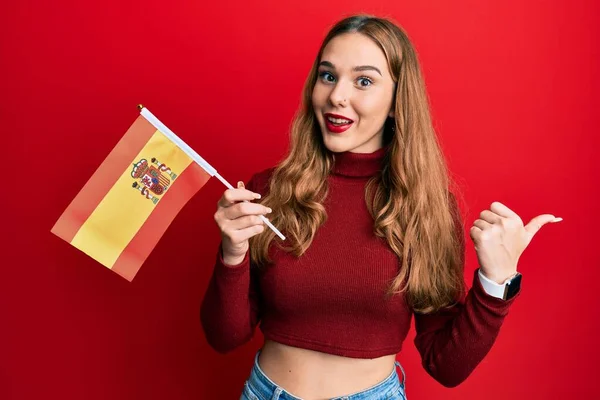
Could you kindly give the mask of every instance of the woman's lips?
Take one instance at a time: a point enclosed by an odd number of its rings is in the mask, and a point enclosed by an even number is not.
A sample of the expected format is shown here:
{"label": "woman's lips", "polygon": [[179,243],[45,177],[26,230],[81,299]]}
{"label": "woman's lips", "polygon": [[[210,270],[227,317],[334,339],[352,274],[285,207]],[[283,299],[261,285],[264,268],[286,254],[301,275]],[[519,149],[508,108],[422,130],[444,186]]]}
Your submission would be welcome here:
{"label": "woman's lips", "polygon": [[339,125],[340,124],[334,124],[327,119],[325,121],[326,126],[328,130],[329,131],[333,133],[341,133],[349,129],[353,122],[343,124]]}
{"label": "woman's lips", "polygon": [[[343,116],[328,113],[324,115],[325,117],[325,123],[328,130],[333,133],[341,133],[345,131],[350,128],[353,123],[353,121]],[[338,119],[342,119],[347,122],[341,123],[333,123],[330,118]]]}

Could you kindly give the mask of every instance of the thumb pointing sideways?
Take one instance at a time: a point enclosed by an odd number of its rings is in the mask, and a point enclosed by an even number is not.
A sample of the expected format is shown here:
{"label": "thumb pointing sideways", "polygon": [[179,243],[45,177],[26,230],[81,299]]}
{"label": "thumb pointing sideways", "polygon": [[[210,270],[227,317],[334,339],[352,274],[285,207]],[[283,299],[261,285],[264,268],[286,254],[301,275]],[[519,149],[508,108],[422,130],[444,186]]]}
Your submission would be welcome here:
{"label": "thumb pointing sideways", "polygon": [[553,215],[549,214],[544,214],[534,218],[524,227],[526,232],[527,232],[530,240],[545,224],[550,223],[555,223],[560,222],[564,219],[558,218]]}

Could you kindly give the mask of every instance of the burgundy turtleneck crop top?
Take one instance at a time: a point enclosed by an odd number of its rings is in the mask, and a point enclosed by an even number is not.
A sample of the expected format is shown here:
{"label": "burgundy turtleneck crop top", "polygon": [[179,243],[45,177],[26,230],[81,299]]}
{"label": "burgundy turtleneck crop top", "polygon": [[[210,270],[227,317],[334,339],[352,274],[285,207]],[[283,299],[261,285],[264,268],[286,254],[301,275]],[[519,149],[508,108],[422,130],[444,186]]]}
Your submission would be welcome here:
{"label": "burgundy turtleneck crop top", "polygon": [[[364,198],[365,185],[371,176],[380,172],[385,148],[369,154],[336,153],[333,170],[328,178],[329,191],[324,203],[328,219],[318,230],[308,250],[299,259],[273,246],[270,254],[275,264],[259,271],[250,261],[248,253],[240,265],[225,265],[220,246],[213,273],[201,307],[201,321],[209,344],[219,352],[227,352],[249,341],[258,325],[266,338],[288,345],[342,356],[358,358],[373,358],[400,352],[414,314],[416,327],[415,343],[427,372],[445,386],[454,386],[462,382],[490,350],[511,304],[519,295],[507,301],[488,295],[475,272],[472,287],[460,303],[447,310],[425,315],[412,312],[403,295],[386,298],[384,292],[402,266],[398,258],[385,241],[373,235],[373,221],[367,209]],[[246,188],[265,196],[273,168],[252,176]]]}

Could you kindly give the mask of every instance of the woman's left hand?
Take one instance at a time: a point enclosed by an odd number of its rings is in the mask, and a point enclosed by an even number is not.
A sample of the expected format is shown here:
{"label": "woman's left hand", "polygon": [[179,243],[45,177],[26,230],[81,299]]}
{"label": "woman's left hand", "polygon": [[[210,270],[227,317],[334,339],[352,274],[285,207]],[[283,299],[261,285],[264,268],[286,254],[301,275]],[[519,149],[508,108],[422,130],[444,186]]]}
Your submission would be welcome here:
{"label": "woman's left hand", "polygon": [[517,214],[504,205],[498,202],[493,202],[489,210],[483,211],[470,229],[470,236],[474,243],[481,271],[487,278],[501,284],[517,272],[517,265],[519,258],[534,236],[547,222],[561,222],[563,218],[557,218],[553,215],[547,214],[540,215],[534,218],[525,226]]}

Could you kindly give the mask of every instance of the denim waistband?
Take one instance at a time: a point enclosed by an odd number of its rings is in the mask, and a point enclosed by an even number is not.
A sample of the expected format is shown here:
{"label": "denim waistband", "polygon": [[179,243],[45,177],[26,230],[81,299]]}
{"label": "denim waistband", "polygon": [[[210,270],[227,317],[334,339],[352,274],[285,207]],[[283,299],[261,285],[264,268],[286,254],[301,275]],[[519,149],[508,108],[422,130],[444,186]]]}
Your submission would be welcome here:
{"label": "denim waistband", "polygon": [[[302,400],[301,398],[294,396],[273,382],[262,370],[259,365],[259,356],[261,351],[259,349],[255,356],[254,364],[249,378],[245,385],[249,386],[248,390],[261,400]],[[404,369],[398,361],[395,361],[395,366],[401,369],[402,375],[401,381],[395,368],[387,378],[371,387],[355,393],[343,396],[336,397],[330,400],[353,400],[377,398],[387,398],[388,393],[389,395],[400,392],[405,396],[404,390],[405,384],[405,376]]]}

